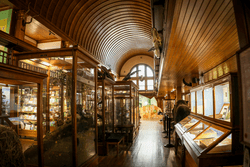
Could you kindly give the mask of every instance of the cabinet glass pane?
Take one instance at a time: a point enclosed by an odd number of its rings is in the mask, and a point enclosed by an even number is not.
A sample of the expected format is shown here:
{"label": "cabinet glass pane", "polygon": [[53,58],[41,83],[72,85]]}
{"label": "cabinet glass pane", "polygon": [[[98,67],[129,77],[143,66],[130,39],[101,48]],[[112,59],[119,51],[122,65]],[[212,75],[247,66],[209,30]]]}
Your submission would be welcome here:
{"label": "cabinet glass pane", "polygon": [[224,134],[225,133],[221,131],[212,127],[210,127],[201,134],[196,138],[194,140],[196,143],[202,150],[206,148],[216,140]]}
{"label": "cabinet glass pane", "polygon": [[[77,162],[78,166],[81,166],[88,160],[96,154],[95,139],[96,141],[95,120],[95,106],[96,102],[95,99],[95,68],[90,66],[91,65],[87,65],[86,66],[87,62],[79,58],[77,60],[77,90],[76,97],[77,95],[76,102],[76,114],[77,124],[76,122],[77,128]],[[98,101],[98,103],[102,106],[106,102],[102,99],[98,99],[98,100],[102,100],[102,102]],[[98,117],[98,121],[102,120],[103,121],[101,117]],[[99,88],[98,86],[98,90],[99,92]]]}
{"label": "cabinet glass pane", "polygon": [[184,125],[183,128],[185,131],[194,125],[198,122],[198,120],[193,118],[193,119]]}
{"label": "cabinet glass pane", "polygon": [[208,125],[201,122],[202,123],[200,123],[186,133],[189,134],[192,139],[193,139],[203,131],[207,128],[208,128]]}
{"label": "cabinet glass pane", "polygon": [[179,123],[183,126],[184,125],[192,119],[192,117],[190,116],[185,117],[183,120],[182,119]]}
{"label": "cabinet glass pane", "polygon": [[232,151],[232,136],[231,134],[228,136],[214,147],[214,148],[209,151],[208,154],[219,153],[227,153]]}
{"label": "cabinet glass pane", "polygon": [[205,113],[204,115],[209,117],[213,117],[213,88],[207,88],[209,89],[205,89],[204,92],[204,107]]}
{"label": "cabinet glass pane", "polygon": [[228,82],[223,84],[215,86],[215,107],[216,113],[215,118],[226,121],[230,122],[230,95],[229,88],[229,84]]}
{"label": "cabinet glass pane", "polygon": [[195,96],[196,93],[195,92],[191,92],[191,112],[195,113],[195,106],[196,108],[195,103],[196,103]]}
{"label": "cabinet glass pane", "polygon": [[[14,150],[17,151],[22,151],[25,159],[25,163],[29,165],[38,165],[38,156],[37,133],[37,90],[38,92],[37,84],[14,85],[14,82],[8,81],[10,83],[7,85],[5,84],[0,84],[0,115],[3,118],[1,123],[6,126],[11,127],[10,122],[13,123],[16,132],[19,137],[20,142],[22,146],[22,150]],[[2,133],[1,137],[4,139],[0,141],[4,144],[8,144],[4,140],[9,138]],[[1,158],[5,158],[7,160],[11,157],[3,155],[2,154]],[[18,148],[17,146],[12,148]],[[1,85],[6,85],[2,87]]]}
{"label": "cabinet glass pane", "polygon": [[202,90],[198,90],[200,91],[197,91],[197,113],[199,114],[203,114],[203,97]]}

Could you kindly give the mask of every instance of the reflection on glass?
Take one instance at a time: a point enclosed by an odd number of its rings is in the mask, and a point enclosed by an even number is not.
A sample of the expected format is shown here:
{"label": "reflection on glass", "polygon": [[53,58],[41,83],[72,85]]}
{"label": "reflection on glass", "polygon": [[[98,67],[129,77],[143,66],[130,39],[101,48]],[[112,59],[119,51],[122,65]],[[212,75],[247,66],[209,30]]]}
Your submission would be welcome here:
{"label": "reflection on glass", "polygon": [[[91,72],[95,69],[94,67],[86,66],[86,62],[85,62],[79,58],[77,60],[77,102],[76,100],[77,108],[77,149],[77,161],[78,166],[81,166],[88,160],[96,154],[95,141],[95,73]],[[106,101],[101,101],[100,96],[97,96],[98,102],[97,100],[98,105],[98,108],[106,103]],[[98,116],[100,116],[96,119],[99,121],[102,119],[99,114],[100,114],[98,111]],[[100,87],[98,87],[98,92],[100,89]]]}
{"label": "reflection on glass", "polygon": [[147,77],[153,77],[153,72],[151,68],[150,67],[146,67]]}
{"label": "reflection on glass", "polygon": [[190,128],[198,122],[198,120],[193,118],[194,119],[190,119],[192,120],[190,121],[183,126],[183,128],[185,131]]}
{"label": "reflection on glass", "polygon": [[199,114],[203,114],[203,99],[202,90],[198,90],[197,93],[197,113]]}
{"label": "reflection on glass", "polygon": [[196,143],[201,149],[205,149],[206,148],[216,140],[224,134],[225,133],[212,127],[209,128],[202,133],[196,138],[194,140]]}
{"label": "reflection on glass", "polygon": [[139,74],[139,78],[141,76],[145,77],[145,65],[139,65],[138,68],[139,71],[140,69]]}
{"label": "reflection on glass", "polygon": [[195,102],[196,104],[195,96],[195,92],[191,92],[191,112],[194,112],[195,114],[195,106],[196,108]]}
{"label": "reflection on glass", "polygon": [[190,116],[185,117],[183,120],[182,119],[179,123],[183,126],[184,125],[192,119],[192,117]]}
{"label": "reflection on glass", "polygon": [[[22,146],[26,164],[33,165],[38,165],[38,152],[37,139],[36,141],[37,135],[37,84],[12,85],[11,80],[9,85],[4,86],[0,86],[0,92],[1,108],[0,115],[6,117],[2,123],[7,126],[11,126],[7,120],[14,124]],[[0,84],[3,85],[5,84]]]}
{"label": "reflection on glass", "polygon": [[153,84],[154,86],[153,80],[147,80],[147,90],[153,90]]}
{"label": "reflection on glass", "polygon": [[219,143],[212,149],[208,152],[208,154],[219,153],[227,153],[232,151],[232,136],[231,134],[229,135],[223,140]]}
{"label": "reflection on glass", "polygon": [[141,81],[139,81],[139,90],[145,90],[145,80]]}
{"label": "reflection on glass", "polygon": [[204,90],[204,110],[205,114],[204,115],[209,117],[213,117],[213,88],[208,88]]}
{"label": "reflection on glass", "polygon": [[209,126],[205,124],[201,122],[202,123],[200,123],[193,128],[187,132],[190,136],[193,140],[197,135],[198,135]]}
{"label": "reflection on glass", "polygon": [[230,95],[229,88],[229,84],[228,82],[223,84],[215,86],[215,105],[216,113],[215,118],[222,120],[224,120],[230,122]]}

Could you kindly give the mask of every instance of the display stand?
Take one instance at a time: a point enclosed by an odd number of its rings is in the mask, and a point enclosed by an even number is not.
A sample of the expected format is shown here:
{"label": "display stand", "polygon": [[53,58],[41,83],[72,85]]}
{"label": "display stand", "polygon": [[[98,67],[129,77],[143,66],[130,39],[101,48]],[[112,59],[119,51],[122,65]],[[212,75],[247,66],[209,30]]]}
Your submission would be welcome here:
{"label": "display stand", "polygon": [[97,97],[98,101],[97,111],[98,117],[97,116],[98,134],[98,154],[101,155],[107,155],[108,153],[107,151],[106,140],[113,132],[114,134],[114,108],[113,101],[114,93],[113,89],[115,81],[111,80],[112,79],[105,77],[107,76],[102,76],[102,78],[99,78],[98,81]]}
{"label": "display stand", "polygon": [[116,131],[122,133],[128,133],[127,130],[127,126],[131,126],[133,130],[132,131],[130,127],[129,136],[129,142],[133,142],[134,139],[137,135],[139,131],[139,121],[140,123],[139,114],[139,99],[138,86],[136,85],[131,81],[116,81],[115,85],[114,86],[114,123],[115,127],[120,128]]}
{"label": "display stand", "polygon": [[[96,106],[97,76],[97,72],[96,68],[98,63],[95,59],[86,55],[79,47],[73,47],[69,48],[37,51],[33,52],[24,52],[15,54],[17,62],[21,67],[34,70],[38,67],[41,68],[50,73],[47,82],[43,83],[47,89],[43,90],[43,99],[47,102],[43,102],[44,108],[43,112],[41,112],[41,116],[38,120],[37,125],[45,125],[46,129],[41,127],[37,133],[41,136],[45,135],[43,139],[41,138],[40,144],[41,150],[45,150],[37,156],[44,162],[41,166],[60,166],[64,165],[69,166],[82,166],[92,160],[97,154],[97,131]],[[53,162],[50,158],[55,151],[53,149],[62,150],[56,153],[57,158],[53,158]],[[33,152],[32,148],[30,148],[26,151]],[[46,131],[51,133],[43,133]]]}
{"label": "display stand", "polygon": [[[238,93],[238,86],[236,74],[228,74],[214,81],[190,89],[192,97],[192,92],[195,92],[194,96],[195,102],[191,101],[194,110],[191,114],[175,125],[176,135],[180,139],[183,144],[184,150],[187,150],[196,163],[197,166],[204,167],[212,165],[212,166],[241,165],[242,163],[243,154],[242,147],[239,142],[239,124]],[[178,141],[177,139],[175,145],[177,154]],[[201,96],[197,98],[197,97],[201,92]],[[185,156],[182,160],[185,161]]]}

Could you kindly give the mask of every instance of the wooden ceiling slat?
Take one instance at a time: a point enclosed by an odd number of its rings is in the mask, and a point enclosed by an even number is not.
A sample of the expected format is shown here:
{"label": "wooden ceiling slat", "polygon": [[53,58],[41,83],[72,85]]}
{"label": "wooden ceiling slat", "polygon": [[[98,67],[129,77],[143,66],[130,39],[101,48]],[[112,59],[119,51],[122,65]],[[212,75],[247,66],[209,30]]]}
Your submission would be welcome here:
{"label": "wooden ceiling slat", "polygon": [[69,18],[71,14],[77,6],[77,4],[82,0],[71,0],[71,2],[66,11],[60,27],[66,34],[67,32],[65,31],[66,25],[67,23],[70,18]]}
{"label": "wooden ceiling slat", "polygon": [[[216,5],[216,2],[212,3],[210,3],[205,13],[204,14],[204,19],[200,20],[203,22],[199,22],[198,28],[199,29],[194,32],[193,37],[191,41],[189,41],[189,45],[191,46],[186,53],[189,53],[190,50],[195,50],[192,48],[196,46],[198,42],[197,42],[200,38],[201,33],[202,35],[205,30],[205,29],[208,24],[212,19],[214,17],[212,17],[216,12],[218,10],[219,6],[221,6],[222,2],[222,0],[221,1],[217,1],[217,2],[219,5]],[[172,62],[173,60],[172,61],[173,56],[169,56],[168,62],[170,63],[168,67],[167,67],[168,69],[173,68],[172,66],[174,62]],[[170,53],[168,54],[173,55],[175,47],[174,47]],[[175,43],[178,47],[178,43],[175,42]],[[175,41],[177,40],[176,38]],[[221,4],[219,4],[220,2]],[[182,19],[184,19],[183,17]]]}
{"label": "wooden ceiling slat", "polygon": [[55,21],[57,22],[53,24],[57,25],[56,26],[62,30],[61,28],[63,20],[63,19],[67,19],[65,17],[66,12],[72,1],[73,0],[66,0],[65,2],[60,9],[58,16]]}
{"label": "wooden ceiling slat", "polygon": [[[111,11],[110,10],[107,14],[105,11],[105,10],[102,12],[101,11],[104,9],[100,9],[98,10],[102,13],[98,14],[101,16],[101,17],[97,17],[102,19],[102,15],[104,15],[104,18],[108,20],[109,20],[109,24],[111,21],[115,26],[117,21],[118,23],[119,15],[120,17],[124,17],[128,15],[129,14],[125,15],[124,14],[121,16],[120,10],[117,10],[119,9],[121,5],[119,4],[116,5],[119,6],[118,9],[116,8],[114,9],[109,6]],[[131,22],[138,20],[136,19],[140,20],[140,18],[144,19],[145,22],[147,18],[147,17],[141,17],[142,13],[144,13],[145,9],[146,8],[143,8],[137,12],[136,8],[139,8],[138,5],[128,5],[130,6],[123,5],[122,8],[126,8],[131,7],[134,9],[127,9],[127,12],[132,12],[138,13],[138,17],[137,15],[132,15],[135,17],[131,18]],[[82,30],[85,32],[94,32],[96,31],[91,29],[96,29],[96,26],[92,25],[91,22],[96,21],[97,25],[98,24],[100,25],[98,27],[106,25],[106,23],[102,23],[102,21],[96,20],[97,15],[98,13],[94,14],[96,15],[92,15],[92,18],[96,18],[94,19],[89,19],[89,21],[85,24],[85,28],[87,28]],[[79,43],[80,43],[87,48],[89,47],[84,45],[86,43],[88,43],[88,39],[89,33],[82,33],[80,37],[80,39]],[[116,14],[114,13],[118,13],[118,16],[116,17],[115,18]],[[150,14],[148,14],[148,16],[149,18]],[[99,35],[99,32],[98,33]],[[83,40],[85,41],[82,41]]]}
{"label": "wooden ceiling slat", "polygon": [[[129,38],[134,39],[135,37],[135,39],[139,37],[143,38],[148,41],[150,40],[150,36],[146,37],[144,33],[140,34],[142,33],[131,33],[127,32],[124,34],[118,34],[118,36],[113,39],[115,40],[110,41],[112,40],[108,41],[108,43],[104,45],[103,46],[103,47],[99,49],[103,49],[103,52],[102,53],[107,56],[110,56],[110,53],[109,53],[112,48],[113,50],[114,45],[118,43],[120,42],[118,41],[122,41],[126,39],[130,40],[129,39]],[[151,45],[153,44],[150,41]],[[150,49],[149,47],[148,49]]]}
{"label": "wooden ceiling slat", "polygon": [[55,11],[51,11],[52,13],[52,19],[49,19],[50,17],[49,16],[47,17],[51,22],[56,25],[57,20],[60,12],[63,5],[65,4],[66,0],[58,0],[58,2],[54,10]]}
{"label": "wooden ceiling slat", "polygon": [[[203,50],[201,47],[200,52],[201,50],[200,54],[198,51],[197,55],[212,55],[210,54],[215,50],[219,52],[222,49],[220,49],[223,44],[224,43],[229,42],[227,40],[231,41],[229,36],[227,35],[230,35],[234,32],[232,31],[229,32],[229,30],[236,30],[231,28],[233,27],[231,26],[235,26],[235,21],[234,23],[232,19],[232,22],[229,24],[227,29],[222,29],[225,31],[223,32],[224,31],[220,32],[223,34],[217,34],[221,36],[216,38],[211,38],[213,39],[212,41],[208,41],[208,44],[204,46],[206,47]],[[233,40],[234,42],[238,43],[237,40]],[[220,41],[223,40],[223,42]],[[201,56],[199,57],[203,58]],[[225,39],[226,39],[227,39],[226,41]]]}
{"label": "wooden ceiling slat", "polygon": [[[130,24],[132,23],[138,26],[139,27],[146,27],[149,31],[146,31],[147,35],[148,34],[150,33],[150,28],[151,23],[150,19],[148,20],[146,20],[144,16],[143,18],[140,11],[136,12],[134,12],[124,11],[124,13],[120,11],[119,13],[113,14],[111,12],[111,15],[105,17],[105,19],[95,23],[96,24],[92,26],[94,30],[88,30],[94,33],[88,33],[88,36],[84,39],[87,39],[84,41],[91,41],[89,42],[85,42],[90,45],[84,47],[88,48],[95,42],[94,38],[95,39],[101,36],[101,37],[105,37],[109,34],[114,32],[112,31],[121,27],[121,26],[125,26],[122,24]],[[138,18],[135,21],[134,17]],[[97,41],[99,41],[100,40],[96,40]],[[140,23],[142,24],[137,24]],[[112,30],[111,28],[112,26]]]}
{"label": "wooden ceiling slat", "polygon": [[[95,40],[95,46],[93,43],[94,47],[93,50],[100,52],[102,51],[104,47],[107,48],[108,48],[108,43],[111,43],[118,38],[114,37],[118,34],[124,33],[125,34],[131,32],[139,33],[149,37],[150,29],[147,27],[143,28],[144,24],[143,26],[143,22],[142,21],[139,25],[139,22],[135,23],[130,23],[128,20],[128,23],[124,22],[121,22],[121,24],[117,24],[117,25],[119,29],[116,29],[116,25],[111,25],[110,29],[105,30],[107,31],[102,32],[102,34],[106,34],[108,35],[104,35],[100,36],[100,38]],[[142,27],[142,28],[137,28],[138,26]],[[136,30],[130,30],[134,28]],[[117,30],[113,30],[113,28],[115,29]],[[147,32],[149,33],[144,33]],[[112,47],[111,45],[110,47]],[[147,29],[149,30],[146,30]]]}
{"label": "wooden ceiling slat", "polygon": [[[107,53],[104,60],[107,60],[107,58],[117,59],[118,57],[111,56],[113,55],[124,54],[127,49],[128,51],[128,48],[134,48],[134,49],[142,47],[144,48],[145,47],[139,45],[141,44],[136,41],[138,41],[138,37],[130,36],[132,37],[126,36],[126,37],[122,39],[118,42],[114,44],[112,48],[110,50],[108,54]],[[116,47],[123,48],[124,50],[123,52],[117,53],[112,52],[116,50]],[[123,46],[123,43],[127,43],[131,46],[126,48],[127,47]],[[147,40],[147,37],[146,39],[142,35],[140,42],[143,42],[143,38],[146,40]],[[150,42],[148,46],[151,46],[151,44]],[[118,48],[116,52],[120,51],[119,50]]]}
{"label": "wooden ceiling slat", "polygon": [[67,20],[66,26],[65,28],[65,32],[71,36],[72,38],[72,35],[70,35],[70,26],[71,28],[73,23],[75,25],[77,21],[75,18],[80,18],[78,17],[82,14],[79,13],[80,10],[84,5],[87,1],[88,0],[80,0],[75,6],[71,13],[70,14],[68,19]]}
{"label": "wooden ceiling slat", "polygon": [[[203,1],[202,5],[201,3],[200,5],[202,6],[198,6],[196,7],[200,9],[198,11],[195,7],[192,17],[193,19],[194,17],[194,22],[192,23],[190,22],[188,33],[185,33],[184,38],[183,36],[183,41],[180,46],[180,53],[181,57],[180,58],[178,57],[179,62],[181,62],[180,59],[185,59],[184,57],[186,49],[187,48],[191,45],[190,40],[192,39],[193,35],[197,30],[198,26],[201,21],[206,10],[209,5],[209,2],[211,1]],[[212,4],[210,3],[210,5],[214,5]],[[197,13],[194,12],[197,11]],[[198,3],[197,4],[199,5]]]}
{"label": "wooden ceiling slat", "polygon": [[[89,1],[89,3],[86,3],[85,7],[87,8],[84,8],[83,13],[81,13],[81,17],[79,19],[78,24],[77,22],[76,26],[72,27],[73,28],[74,36],[73,34],[73,39],[75,39],[75,41],[79,41],[80,45],[81,43],[80,38],[82,34],[83,33],[85,32],[83,28],[86,25],[84,24],[89,24],[87,23],[88,19],[87,15],[89,14],[92,15],[94,14],[93,9],[101,3],[104,3],[101,1],[96,0],[94,1]],[[83,31],[78,31],[78,30],[82,30]]]}
{"label": "wooden ceiling slat", "polygon": [[[183,54],[182,56],[182,52],[183,52],[185,47],[187,47],[187,42],[188,38],[191,34],[192,33],[192,29],[194,29],[195,25],[195,23],[199,22],[200,18],[201,20],[200,14],[199,16],[200,11],[204,11],[206,6],[209,1],[198,1],[195,5],[194,9],[193,9],[191,14],[190,15],[189,19],[189,23],[188,23],[184,33],[182,39],[183,42],[180,43],[179,48],[178,50],[177,48],[177,53],[174,55],[181,55],[178,58],[178,62],[176,63],[180,63],[184,58]],[[178,68],[181,65],[177,65]]]}
{"label": "wooden ceiling slat", "polygon": [[[223,28],[227,28],[226,29],[222,29],[222,28],[222,26],[220,30],[219,28],[215,29],[218,31],[215,33],[211,34],[211,36],[209,40],[205,40],[205,38],[199,48],[194,51],[197,51],[192,54],[191,53],[188,55],[196,55],[200,57],[202,56],[200,55],[207,55],[203,52],[205,49],[209,50],[213,50],[210,48],[219,47],[221,46],[219,45],[214,41],[217,40],[217,41],[222,38],[218,37],[216,37],[217,34],[217,36],[221,34],[222,37],[227,31],[225,30],[230,28],[230,24],[231,22],[231,25],[235,23],[232,22],[233,18],[234,17],[230,17],[227,23],[229,23],[224,26],[223,27]],[[185,59],[184,55],[183,58],[184,59],[179,59],[179,64],[177,61],[177,66],[181,66],[184,64],[182,64]],[[213,46],[211,46],[209,45],[213,44]],[[187,54],[186,56],[188,56]],[[207,45],[204,45],[205,44]],[[197,52],[199,53],[196,53]]]}
{"label": "wooden ceiling slat", "polygon": [[[91,2],[89,1],[81,1],[82,3],[84,2],[84,4],[83,5],[79,5],[80,7],[75,15],[75,17],[74,15],[71,23],[71,26],[68,27],[68,30],[66,27],[66,31],[68,31],[69,36],[73,38],[75,40],[76,40],[76,36],[77,32],[75,31],[79,30],[79,27],[82,22],[80,20],[84,18],[84,17],[81,16],[85,16],[84,13],[85,11],[86,13],[89,9],[89,5],[87,5]],[[91,4],[95,4],[98,0],[92,0]]]}
{"label": "wooden ceiling slat", "polygon": [[[213,45],[206,50],[209,52],[201,54],[204,55],[209,56],[214,54],[211,54],[211,52],[216,49],[213,48],[217,48],[216,52],[220,52],[218,51],[221,50],[221,46],[226,43],[231,39],[231,36],[230,36],[233,32],[234,31],[236,30],[231,28],[233,27],[231,26],[235,25],[232,22],[232,24],[228,29],[227,31],[222,31],[222,34],[219,34],[220,36],[216,38],[213,39],[215,40],[211,42],[211,45]],[[186,63],[181,65],[185,66],[187,63],[191,63],[190,65],[194,64],[193,63],[193,60],[189,62],[184,62]],[[200,59],[205,59],[205,57],[204,56],[200,56]],[[236,42],[237,44],[237,41],[233,41]],[[232,55],[227,55],[230,56]]]}
{"label": "wooden ceiling slat", "polygon": [[55,9],[57,6],[60,0],[51,0],[51,3],[49,5],[48,10],[46,14],[46,18],[50,21],[52,20],[52,16],[55,10]]}
{"label": "wooden ceiling slat", "polygon": [[[195,41],[191,50],[187,53],[190,55],[194,55],[194,52],[198,50],[201,45],[201,44],[206,43],[207,43],[206,36],[208,36],[209,32],[212,32],[211,28],[216,27],[218,26],[214,25],[217,20],[217,19],[221,14],[224,10],[224,8],[220,7],[218,11],[219,12],[213,13],[215,14],[210,16],[211,20],[209,18],[209,25],[207,22],[204,26],[204,28],[200,33],[199,38],[195,38],[197,39]],[[226,6],[229,4],[222,4]],[[200,56],[198,55],[196,54],[196,56]],[[226,11],[225,13],[227,13]]]}
{"label": "wooden ceiling slat", "polygon": [[48,11],[49,3],[52,1],[45,0],[39,1],[41,0],[37,0],[37,5],[35,6],[39,9],[35,9],[36,11],[41,10],[39,11],[40,15],[44,16],[46,19],[46,16]]}
{"label": "wooden ceiling slat", "polygon": [[[97,54],[100,53],[104,54],[107,53],[108,49],[112,47],[112,42],[113,44],[118,37],[126,36],[126,34],[140,34],[140,35],[148,38],[148,40],[150,40],[150,36],[140,31],[140,29],[137,30],[139,30],[138,33],[137,33],[133,31],[128,30],[125,32],[122,30],[116,30],[115,34],[110,33],[108,37],[107,35],[107,38],[102,39],[98,40],[96,44],[94,45],[93,43],[93,50],[92,48],[93,53]],[[148,47],[147,49],[149,49]]]}

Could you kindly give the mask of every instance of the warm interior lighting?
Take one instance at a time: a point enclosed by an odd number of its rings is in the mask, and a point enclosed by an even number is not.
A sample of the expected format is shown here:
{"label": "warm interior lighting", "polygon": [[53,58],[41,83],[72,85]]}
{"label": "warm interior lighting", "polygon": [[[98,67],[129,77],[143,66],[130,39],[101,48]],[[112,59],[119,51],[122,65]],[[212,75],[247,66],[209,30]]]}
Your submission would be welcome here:
{"label": "warm interior lighting", "polygon": [[42,62],[40,63],[46,66],[51,66],[51,64],[46,62]]}
{"label": "warm interior lighting", "polygon": [[175,90],[175,88],[173,88],[171,92],[174,92]]}

